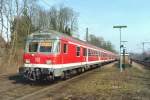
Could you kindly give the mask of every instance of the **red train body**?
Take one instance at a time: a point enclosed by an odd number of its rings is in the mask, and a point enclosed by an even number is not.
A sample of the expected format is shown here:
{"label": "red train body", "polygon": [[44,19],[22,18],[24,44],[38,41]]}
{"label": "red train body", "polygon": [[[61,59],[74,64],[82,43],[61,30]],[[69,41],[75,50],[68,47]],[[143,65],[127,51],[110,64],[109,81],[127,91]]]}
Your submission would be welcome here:
{"label": "red train body", "polygon": [[69,73],[73,70],[79,71],[83,71],[90,68],[92,65],[96,65],[108,62],[113,62],[116,58],[116,54],[98,47],[94,46],[80,40],[67,36],[62,33],[54,32],[56,31],[52,31],[50,32],[46,32],[34,33],[32,34],[28,37],[23,58],[24,62],[24,65],[20,71],[20,72],[24,74],[25,77],[31,80],[48,79],[54,79],[54,77],[59,77],[64,76]]}

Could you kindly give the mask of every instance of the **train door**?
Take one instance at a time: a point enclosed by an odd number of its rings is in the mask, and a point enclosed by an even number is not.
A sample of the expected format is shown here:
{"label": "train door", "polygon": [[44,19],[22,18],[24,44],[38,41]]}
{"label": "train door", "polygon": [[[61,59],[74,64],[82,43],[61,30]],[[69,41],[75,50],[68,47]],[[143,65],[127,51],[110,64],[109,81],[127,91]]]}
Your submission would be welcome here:
{"label": "train door", "polygon": [[61,47],[62,57],[62,64],[67,64],[68,62],[68,58],[69,60],[68,56],[68,52],[69,54],[68,49],[68,43],[63,41],[61,44],[62,48]]}
{"label": "train door", "polygon": [[98,55],[98,59],[100,63],[101,60],[101,54],[99,50]]}
{"label": "train door", "polygon": [[88,55],[87,48],[83,48],[83,53],[84,61],[87,65],[88,59]]}

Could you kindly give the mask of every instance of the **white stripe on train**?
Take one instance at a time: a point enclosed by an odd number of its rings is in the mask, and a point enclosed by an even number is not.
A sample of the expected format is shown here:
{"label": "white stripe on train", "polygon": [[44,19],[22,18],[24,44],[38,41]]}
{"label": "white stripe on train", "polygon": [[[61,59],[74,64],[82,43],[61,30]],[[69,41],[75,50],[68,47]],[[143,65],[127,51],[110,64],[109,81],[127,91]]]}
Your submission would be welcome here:
{"label": "white stripe on train", "polygon": [[103,62],[114,61],[112,60],[103,61],[105,60],[101,61],[97,61],[85,62],[76,63],[62,64],[56,64],[52,65],[44,64],[24,64],[24,67],[27,68],[32,68],[30,69],[37,68],[46,68],[51,72],[53,72],[55,77],[58,77],[62,75],[63,73],[63,71],[70,70],[77,68],[84,67],[82,68],[87,68],[90,66],[85,66],[86,64],[89,65],[95,64],[99,64]]}
{"label": "white stripe on train", "polygon": [[[24,64],[24,67],[28,67],[37,68],[51,68],[56,69],[69,67],[76,66],[80,66],[88,64],[91,65],[89,64],[94,64],[98,63],[105,62],[104,60],[102,61],[98,61],[84,62],[75,63],[63,64],[50,64],[52,65],[46,64]],[[109,61],[111,61],[110,59]]]}

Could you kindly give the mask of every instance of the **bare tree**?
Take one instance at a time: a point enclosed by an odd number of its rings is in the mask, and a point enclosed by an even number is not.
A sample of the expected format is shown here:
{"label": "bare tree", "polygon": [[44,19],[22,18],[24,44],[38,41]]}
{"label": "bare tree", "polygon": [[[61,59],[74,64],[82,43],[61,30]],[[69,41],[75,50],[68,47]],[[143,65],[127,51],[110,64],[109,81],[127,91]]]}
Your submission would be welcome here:
{"label": "bare tree", "polygon": [[[71,35],[72,32],[77,30],[77,20],[78,16],[76,12],[74,11],[73,10],[73,9],[66,7],[60,7],[58,14],[58,23],[59,31],[61,32],[65,32],[65,28],[67,30],[68,30],[66,33],[69,33],[68,35]],[[70,33],[68,32],[69,31],[70,31]]]}
{"label": "bare tree", "polygon": [[21,59],[21,55],[19,50],[25,45],[24,40],[25,37],[29,34],[34,31],[41,30],[48,30],[50,29],[58,31],[67,33],[68,35],[72,35],[73,31],[76,31],[77,27],[77,19],[78,17],[76,12],[72,9],[68,7],[65,7],[61,6],[60,8],[52,7],[48,10],[45,10],[37,4],[35,3],[39,0],[0,0],[0,36],[3,36],[9,45],[7,49],[8,51],[8,55],[7,60],[10,64],[11,62],[11,60],[15,60]]}
{"label": "bare tree", "polygon": [[51,8],[48,12],[49,19],[50,25],[49,23],[49,28],[54,30],[58,30],[58,11],[57,10],[54,6],[52,7]]}
{"label": "bare tree", "polygon": [[0,21],[1,25],[0,36],[2,36],[4,24],[3,20],[4,22],[3,17],[3,9],[4,1],[2,0],[0,0]]}
{"label": "bare tree", "polygon": [[114,47],[110,41],[106,41],[101,37],[96,37],[95,35],[91,34],[89,36],[89,41],[88,42],[92,44],[101,48],[103,48],[110,51],[115,52],[116,52],[114,48]]}
{"label": "bare tree", "polygon": [[36,26],[38,29],[43,30],[48,30],[50,29],[55,30],[61,32],[63,32],[69,35],[72,35],[73,32],[77,30],[77,24],[78,14],[72,9],[68,7],[66,7],[60,6],[59,9],[53,6],[48,10],[45,10],[38,6],[37,7],[36,11],[35,9],[36,16],[33,16],[32,21],[35,27]]}

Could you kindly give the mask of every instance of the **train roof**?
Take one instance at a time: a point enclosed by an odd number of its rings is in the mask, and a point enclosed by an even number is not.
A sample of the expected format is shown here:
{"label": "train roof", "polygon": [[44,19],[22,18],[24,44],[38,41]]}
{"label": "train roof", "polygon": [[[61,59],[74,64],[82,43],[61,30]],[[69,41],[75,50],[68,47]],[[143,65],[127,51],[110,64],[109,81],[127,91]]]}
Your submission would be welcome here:
{"label": "train roof", "polygon": [[[60,39],[62,37],[67,38],[73,41],[79,42],[89,46],[92,46],[93,48],[100,49],[104,52],[108,52],[112,54],[116,54],[112,52],[99,47],[97,47],[91,44],[86,42],[74,37],[72,37],[63,33],[52,30],[48,30],[50,31],[38,31],[33,33],[29,35],[28,39],[33,38],[31,37],[42,38],[40,39],[45,38],[43,39],[47,38],[46,39],[52,38],[50,39],[57,39],[55,38]],[[42,37],[41,35],[42,33]]]}

